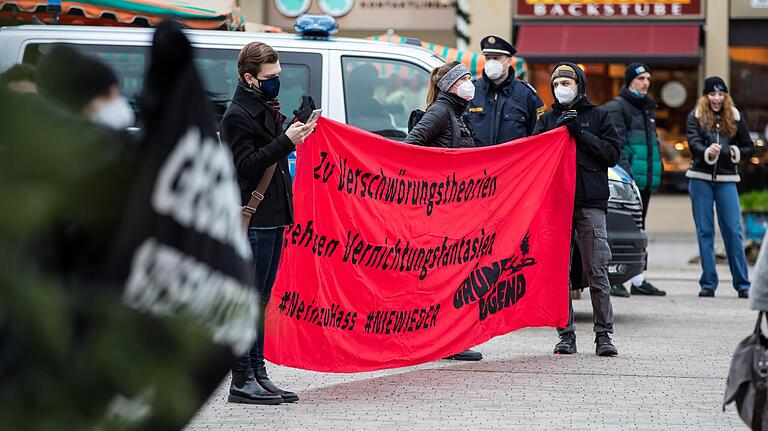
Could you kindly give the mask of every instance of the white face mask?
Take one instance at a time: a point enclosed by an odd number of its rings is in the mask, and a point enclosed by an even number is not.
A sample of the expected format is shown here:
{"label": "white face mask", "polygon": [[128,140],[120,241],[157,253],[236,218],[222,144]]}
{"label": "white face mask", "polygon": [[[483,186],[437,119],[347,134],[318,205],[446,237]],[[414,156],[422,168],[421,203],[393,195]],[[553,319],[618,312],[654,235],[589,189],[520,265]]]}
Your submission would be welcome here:
{"label": "white face mask", "polygon": [[555,96],[560,104],[569,104],[574,100],[576,96],[576,92],[574,88],[571,87],[557,86],[554,91]]}
{"label": "white face mask", "polygon": [[505,65],[497,60],[493,59],[487,61],[484,67],[484,70],[487,77],[492,80],[495,80],[499,78],[503,75]]}
{"label": "white face mask", "polygon": [[90,119],[94,122],[114,129],[124,129],[134,124],[135,116],[133,111],[129,103],[124,97],[120,96],[108,102],[103,104],[95,111],[90,115]]}
{"label": "white face mask", "polygon": [[474,99],[475,90],[475,86],[470,80],[466,80],[461,83],[457,89],[456,94],[463,99],[468,101]]}

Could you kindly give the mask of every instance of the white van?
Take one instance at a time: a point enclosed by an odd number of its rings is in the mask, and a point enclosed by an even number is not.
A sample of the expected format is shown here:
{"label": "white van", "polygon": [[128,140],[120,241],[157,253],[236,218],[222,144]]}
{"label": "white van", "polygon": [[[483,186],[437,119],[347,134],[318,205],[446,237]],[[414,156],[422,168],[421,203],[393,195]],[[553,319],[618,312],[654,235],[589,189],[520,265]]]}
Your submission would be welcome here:
{"label": "white van", "polygon": [[[269,44],[279,53],[282,69],[280,99],[285,114],[298,107],[302,94],[311,95],[326,117],[395,139],[403,139],[407,132],[408,116],[413,109],[424,108],[430,71],[445,61],[421,46],[396,44],[357,39],[334,38],[319,34],[315,27],[311,37],[300,34],[277,34],[195,30],[184,31],[195,49],[196,62],[206,90],[216,106],[217,115],[222,116],[228,105],[237,84],[237,57],[240,49],[249,42],[258,41]],[[132,28],[38,25],[0,28],[0,72],[17,63],[34,64],[56,44],[65,44],[97,57],[111,65],[118,75],[123,94],[133,102],[143,86],[144,73],[149,60],[153,29]]]}
{"label": "white van", "polygon": [[[268,44],[278,51],[282,68],[280,97],[283,113],[288,114],[298,106],[302,95],[308,94],[322,107],[323,116],[397,140],[405,139],[409,114],[414,109],[425,109],[430,70],[446,62],[431,51],[416,45],[401,45],[367,40],[330,37],[320,29],[325,22],[321,16],[305,34],[277,34],[194,30],[184,31],[195,49],[196,62],[206,90],[216,107],[217,115],[223,116],[237,85],[237,57],[240,49],[249,42],[258,41]],[[17,63],[34,64],[56,44],[66,44],[99,58],[112,66],[118,74],[123,94],[133,102],[142,86],[154,29],[33,25],[0,28],[0,72]],[[632,178],[617,169],[610,169],[610,195],[608,215],[608,234],[613,256],[608,270],[612,284],[622,283],[643,271],[646,254],[647,237],[642,228],[642,204]],[[292,175],[295,170],[295,154],[288,157]],[[574,289],[582,286],[574,283]]]}

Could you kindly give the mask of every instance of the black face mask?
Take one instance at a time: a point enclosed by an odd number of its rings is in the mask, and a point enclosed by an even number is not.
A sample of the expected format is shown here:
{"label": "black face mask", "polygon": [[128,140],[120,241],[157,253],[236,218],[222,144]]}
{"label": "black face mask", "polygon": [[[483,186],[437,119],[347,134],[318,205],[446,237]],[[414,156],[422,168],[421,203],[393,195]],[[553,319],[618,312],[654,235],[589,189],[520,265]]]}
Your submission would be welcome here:
{"label": "black face mask", "polygon": [[259,82],[261,91],[264,96],[271,99],[277,98],[280,89],[280,85],[279,76],[277,76],[272,78],[264,80],[260,80],[256,78]]}

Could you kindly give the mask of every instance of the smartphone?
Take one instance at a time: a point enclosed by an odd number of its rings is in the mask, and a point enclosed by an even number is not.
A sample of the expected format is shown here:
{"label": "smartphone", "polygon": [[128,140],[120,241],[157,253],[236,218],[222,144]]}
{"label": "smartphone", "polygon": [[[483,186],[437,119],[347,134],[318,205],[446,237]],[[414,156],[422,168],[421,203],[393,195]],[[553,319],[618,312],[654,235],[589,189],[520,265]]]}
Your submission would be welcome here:
{"label": "smartphone", "polygon": [[310,116],[305,124],[308,124],[316,122],[320,116],[322,112],[322,109],[314,109],[310,115]]}

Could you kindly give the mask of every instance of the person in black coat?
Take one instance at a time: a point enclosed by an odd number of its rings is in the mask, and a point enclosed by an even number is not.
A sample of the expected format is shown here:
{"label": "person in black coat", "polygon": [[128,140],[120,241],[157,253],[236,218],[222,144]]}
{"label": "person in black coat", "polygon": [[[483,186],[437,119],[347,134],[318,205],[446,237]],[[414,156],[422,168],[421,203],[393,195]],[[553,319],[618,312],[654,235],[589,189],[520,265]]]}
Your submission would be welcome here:
{"label": "person in black coat", "polygon": [[[470,129],[462,115],[468,104],[474,95],[475,88],[471,81],[471,74],[468,68],[457,60],[434,69],[430,76],[430,85],[427,97],[427,110],[410,131],[404,142],[406,143],[424,146],[452,148],[462,148],[475,147],[475,143]],[[411,121],[415,114],[420,111],[413,111]]]}
{"label": "person in black coat", "polygon": [[[599,356],[616,356],[618,352],[609,335],[613,332],[613,318],[607,267],[611,257],[607,236],[606,216],[609,193],[607,170],[618,162],[621,152],[621,141],[607,111],[594,105],[586,95],[586,76],[578,66],[572,63],[560,63],[554,70],[551,76],[553,92],[556,100],[551,109],[541,116],[533,134],[544,132],[565,125],[576,143],[576,175],[575,202],[573,218],[574,238],[581,256],[584,270],[588,276],[593,311],[596,351]],[[555,354],[576,354],[576,341],[573,322],[573,307],[570,303],[569,322],[565,328],[558,328],[560,340],[555,347]]]}
{"label": "person in black coat", "polygon": [[[221,139],[229,145],[233,154],[243,205],[247,204],[254,190],[269,166],[277,165],[264,197],[253,216],[248,231],[248,236],[254,256],[256,286],[261,299],[261,308],[259,316],[257,340],[250,353],[241,358],[234,367],[229,401],[252,404],[274,404],[297,401],[299,397],[294,393],[283,390],[272,383],[267,374],[264,359],[264,316],[276,275],[282,248],[283,228],[293,223],[292,188],[287,157],[314,129],[314,124],[305,124],[299,121],[293,123],[283,132],[282,126],[286,118],[281,114],[278,99],[280,66],[277,53],[266,44],[254,42],[247,45],[241,50],[238,60],[238,71],[240,80],[232,101],[221,122]],[[299,118],[308,117],[311,110],[311,99],[305,98],[302,108],[295,112]]]}
{"label": "person in black coat", "polygon": [[[458,61],[454,61],[433,69],[430,78],[430,85],[427,97],[428,108],[421,118],[417,118],[421,111],[414,111],[409,120],[409,125],[418,120],[405,139],[405,143],[424,146],[454,148],[470,148],[476,146],[470,129],[462,115],[468,104],[474,95],[475,88],[471,81],[471,74],[468,68]],[[471,350],[466,350],[450,356],[446,359],[473,361],[482,360],[482,353]]]}
{"label": "person in black coat", "polygon": [[750,284],[743,240],[740,203],[736,184],[741,180],[737,170],[739,162],[752,156],[754,149],[745,117],[734,105],[725,82],[720,77],[710,77],[705,80],[703,95],[699,99],[695,108],[688,116],[687,123],[688,144],[692,155],[692,165],[685,175],[689,180],[689,189],[701,260],[702,274],[699,281],[701,297],[713,297],[719,284],[714,249],[715,230],[713,208],[717,207],[717,216],[724,243],[735,290],[740,298],[748,298]]}

